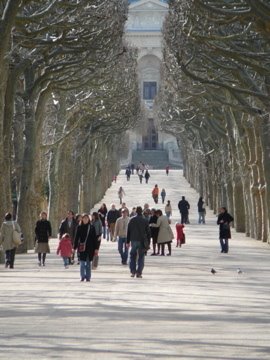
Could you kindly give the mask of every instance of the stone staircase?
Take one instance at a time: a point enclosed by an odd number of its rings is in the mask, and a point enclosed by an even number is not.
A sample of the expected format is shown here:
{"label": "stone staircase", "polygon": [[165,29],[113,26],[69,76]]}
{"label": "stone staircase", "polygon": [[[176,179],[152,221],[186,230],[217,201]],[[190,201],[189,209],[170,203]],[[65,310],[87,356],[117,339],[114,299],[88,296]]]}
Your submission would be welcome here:
{"label": "stone staircase", "polygon": [[135,165],[136,166],[140,161],[145,164],[148,164],[150,168],[155,169],[165,169],[165,168],[169,163],[168,154],[166,150],[137,150],[133,152],[132,157],[132,161]]}

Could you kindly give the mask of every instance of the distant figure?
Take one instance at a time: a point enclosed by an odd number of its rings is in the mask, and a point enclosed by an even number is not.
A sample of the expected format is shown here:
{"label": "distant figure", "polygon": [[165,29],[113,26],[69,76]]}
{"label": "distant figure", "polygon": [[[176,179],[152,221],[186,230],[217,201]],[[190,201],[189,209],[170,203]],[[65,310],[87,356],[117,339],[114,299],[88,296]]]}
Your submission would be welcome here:
{"label": "distant figure", "polygon": [[98,211],[99,216],[102,224],[103,233],[103,237],[105,240],[106,236],[106,219],[107,211],[108,213],[107,207],[105,203],[103,203]]}
{"label": "distant figure", "polygon": [[116,221],[114,236],[114,238],[118,240],[118,251],[121,257],[122,266],[123,265],[127,265],[128,253],[128,249],[126,245],[127,239],[127,231],[129,220],[130,219],[128,216],[127,210],[123,208],[121,211],[121,217],[119,217]]}
{"label": "distant figure", "polygon": [[120,204],[122,204],[122,200],[124,195],[126,195],[124,190],[122,186],[121,185],[118,191],[118,195],[120,202]]}
{"label": "distant figure", "polygon": [[172,207],[170,201],[171,200],[168,200],[166,205],[165,208],[165,213],[168,219],[170,219],[170,218],[172,215]]}
{"label": "distant figure", "polygon": [[129,167],[127,167],[125,172],[127,179],[128,182],[130,179],[131,171]]}
{"label": "distant figure", "polygon": [[138,175],[140,183],[142,184],[143,174],[143,172],[139,167],[138,171]]}
{"label": "distant figure", "polygon": [[2,245],[5,252],[5,268],[8,268],[13,269],[14,267],[15,256],[16,250],[17,245],[13,243],[13,231],[14,229],[20,233],[21,231],[19,224],[17,222],[13,222],[11,213],[6,213],[5,216],[4,221],[1,226],[0,245]]}
{"label": "distant figure", "polygon": [[199,224],[205,224],[205,217],[206,211],[204,205],[203,197],[200,197],[197,205],[198,207],[198,212],[199,216],[198,221]]}
{"label": "distant figure", "polygon": [[165,244],[167,244],[168,248],[168,252],[167,256],[171,256],[171,244],[174,237],[174,235],[171,228],[168,220],[166,216],[162,214],[162,210],[158,210],[157,209],[156,214],[158,218],[156,224],[152,223],[150,223],[150,227],[154,227],[159,228],[158,236],[157,239],[157,243],[160,244],[161,248],[161,254],[159,255],[164,256],[165,254],[164,252],[165,248]]}
{"label": "distant figure", "polygon": [[134,174],[134,172],[135,166],[133,162],[131,165],[131,173]]}
{"label": "distant figure", "polygon": [[[159,228],[157,228],[152,226],[150,227],[151,233],[152,242],[153,250],[153,254],[152,252],[151,256],[159,255],[159,251],[160,245],[158,247],[158,251],[156,251],[157,243],[158,234]],[[149,220],[149,224],[156,224],[158,219],[157,214],[156,216],[156,211],[157,210],[153,209],[151,211],[151,216]]]}
{"label": "distant figure", "polygon": [[168,164],[165,169],[166,170],[166,174],[168,177],[170,167],[169,166]]}
{"label": "distant figure", "polygon": [[144,178],[145,176],[145,183],[148,184],[148,181],[150,177],[150,175],[148,170],[146,170],[145,173]]}
{"label": "distant figure", "polygon": [[[47,219],[47,214],[44,210],[40,215],[40,220],[37,221],[35,228],[35,235],[36,241],[35,252],[38,253],[38,265],[41,266],[45,266],[45,262],[47,253],[50,253],[49,240],[51,238],[52,234],[51,224],[50,223]],[[75,233],[76,227],[76,223],[75,226],[74,231]],[[72,220],[74,215],[73,213]],[[72,224],[74,224],[73,221]],[[75,218],[74,221],[75,223]]]}
{"label": "distant figure", "polygon": [[130,218],[136,216],[137,215],[136,211],[136,207],[133,207],[130,213]]}
{"label": "distant figure", "polygon": [[[120,216],[118,211],[115,206],[115,204],[111,204],[111,209],[108,211],[107,216],[107,221],[108,231],[110,236],[110,240],[113,241],[114,239],[115,224],[118,217]],[[109,240],[109,238],[107,235],[107,240]]]}
{"label": "distant figure", "polygon": [[185,238],[184,229],[184,225],[179,223],[178,221],[176,224],[176,233],[177,237],[176,238],[177,242],[176,247],[181,247],[182,244],[185,244]]}
{"label": "distant figure", "polygon": [[156,204],[158,203],[159,191],[158,185],[156,183],[155,186],[152,191],[152,195],[153,199]]}
{"label": "distant figure", "polygon": [[164,204],[166,195],[166,192],[164,188],[163,188],[160,195],[161,195],[162,200],[162,204]]}
{"label": "distant figure", "polygon": [[117,178],[117,176],[115,174],[113,177],[113,180],[116,184]]}
{"label": "distant figure", "polygon": [[185,196],[182,196],[182,200],[180,202],[179,200],[178,206],[181,216],[181,224],[185,224],[189,223],[189,219],[188,218],[190,206],[187,200],[185,200]]}
{"label": "distant figure", "polygon": [[231,238],[230,225],[230,224],[234,219],[227,211],[226,207],[222,207],[218,216],[217,223],[219,226],[219,236],[221,248],[221,253],[228,253],[229,249],[229,239]]}

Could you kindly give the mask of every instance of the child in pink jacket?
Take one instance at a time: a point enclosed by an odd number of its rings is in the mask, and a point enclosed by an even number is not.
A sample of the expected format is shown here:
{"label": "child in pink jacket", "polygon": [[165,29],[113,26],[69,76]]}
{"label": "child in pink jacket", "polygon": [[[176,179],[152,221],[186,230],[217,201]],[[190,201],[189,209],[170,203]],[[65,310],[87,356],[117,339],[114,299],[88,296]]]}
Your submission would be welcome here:
{"label": "child in pink jacket", "polygon": [[182,244],[185,244],[185,240],[184,225],[180,223],[176,223],[176,231],[177,237],[176,235],[177,242],[176,247],[181,247]]}
{"label": "child in pink jacket", "polygon": [[65,233],[62,237],[59,243],[57,250],[57,255],[61,254],[60,255],[62,256],[65,268],[67,269],[69,264],[69,260],[71,257],[73,252],[71,239],[69,234],[67,233]]}

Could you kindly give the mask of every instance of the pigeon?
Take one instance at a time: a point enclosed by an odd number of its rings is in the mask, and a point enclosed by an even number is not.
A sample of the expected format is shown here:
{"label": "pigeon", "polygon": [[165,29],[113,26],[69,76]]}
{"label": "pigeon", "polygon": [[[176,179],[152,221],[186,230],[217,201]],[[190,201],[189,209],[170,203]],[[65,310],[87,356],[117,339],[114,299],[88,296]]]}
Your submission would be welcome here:
{"label": "pigeon", "polygon": [[242,274],[243,273],[241,269],[239,268],[238,267],[237,272],[238,274]]}
{"label": "pigeon", "polygon": [[216,274],[216,270],[213,268],[212,267],[211,272],[213,275]]}

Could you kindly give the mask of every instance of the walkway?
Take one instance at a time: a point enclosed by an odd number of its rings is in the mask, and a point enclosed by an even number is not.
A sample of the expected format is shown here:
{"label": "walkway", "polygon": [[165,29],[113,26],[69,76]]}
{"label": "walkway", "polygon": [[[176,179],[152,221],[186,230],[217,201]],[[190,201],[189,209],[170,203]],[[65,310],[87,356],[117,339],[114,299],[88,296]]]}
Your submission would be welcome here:
{"label": "walkway", "polygon": [[[120,174],[103,199],[108,204],[117,200],[117,189],[122,185],[127,195],[125,200],[129,208],[147,202],[152,206],[151,190],[155,183],[165,188],[174,207],[173,226],[178,217],[177,202],[185,194],[191,205],[190,225],[186,229],[187,245],[176,249],[174,244],[172,257],[147,257],[143,279],[130,278],[128,268],[121,265],[115,242],[102,242],[99,269],[94,272],[91,283],[79,283],[79,269],[77,264],[64,271],[61,260],[55,255],[56,239],[51,244],[52,251],[45,268],[38,268],[35,254],[17,255],[14,271],[0,268],[1,281],[0,286],[0,359],[175,359],[202,360],[263,359],[270,359],[270,286],[270,246],[234,233],[231,241],[229,254],[220,254],[217,237],[216,217],[207,209],[207,225],[198,225],[196,206],[198,195],[186,182],[179,170],[171,171],[167,178],[164,171],[151,171],[150,183],[141,185],[135,175],[127,183],[124,175]],[[243,274],[236,273],[238,266],[243,270]],[[214,276],[210,271],[213,266],[217,272]]]}

